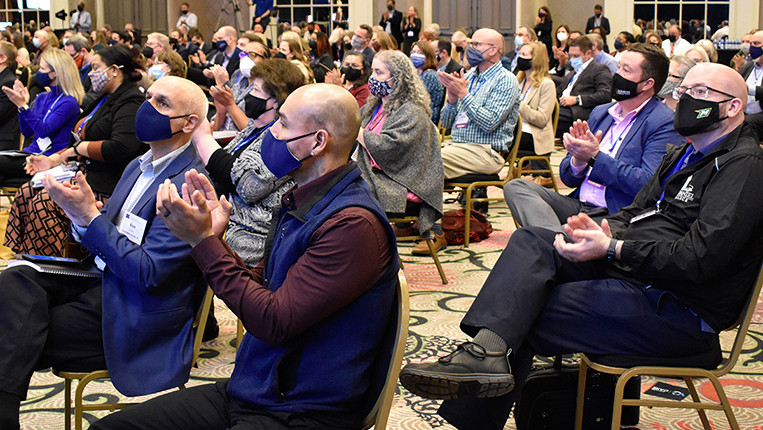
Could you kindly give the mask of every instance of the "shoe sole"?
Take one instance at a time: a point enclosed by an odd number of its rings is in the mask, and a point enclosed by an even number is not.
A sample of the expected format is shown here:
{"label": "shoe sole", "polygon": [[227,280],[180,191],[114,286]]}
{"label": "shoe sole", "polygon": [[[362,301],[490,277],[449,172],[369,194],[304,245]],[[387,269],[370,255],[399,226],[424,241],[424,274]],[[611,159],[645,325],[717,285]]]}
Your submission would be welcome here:
{"label": "shoe sole", "polygon": [[402,370],[400,377],[400,381],[404,388],[417,395],[425,398],[443,400],[453,399],[461,397],[492,398],[507,394],[513,390],[515,383],[512,375],[478,374],[463,375],[459,374],[433,373]]}
{"label": "shoe sole", "polygon": [[[428,247],[426,249],[421,251],[413,250],[411,251],[411,255],[418,256],[430,256],[431,254]],[[438,252],[447,248],[447,243],[446,243],[438,249],[436,245],[435,246],[435,253],[439,253]]]}

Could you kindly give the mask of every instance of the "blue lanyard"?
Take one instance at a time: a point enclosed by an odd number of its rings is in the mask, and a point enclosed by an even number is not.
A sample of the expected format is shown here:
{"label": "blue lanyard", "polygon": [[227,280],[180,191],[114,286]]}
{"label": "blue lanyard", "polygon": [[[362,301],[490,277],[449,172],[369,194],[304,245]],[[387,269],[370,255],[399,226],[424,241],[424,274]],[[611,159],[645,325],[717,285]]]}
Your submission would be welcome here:
{"label": "blue lanyard", "polygon": [[230,153],[235,154],[238,150],[244,146],[249,144],[260,135],[267,130],[274,124],[275,120],[266,126],[255,133],[256,130],[253,130],[248,137],[242,140]]}
{"label": "blue lanyard", "polygon": [[[475,91],[476,94],[480,89],[483,84],[489,80],[489,79],[500,71],[500,68],[497,68],[495,71],[488,76],[484,78]],[[475,73],[471,82],[468,89],[469,93],[473,92],[472,91],[472,87],[475,81],[475,80],[479,79],[479,77],[476,72]]]}
{"label": "blue lanyard", "polygon": [[661,203],[665,195],[665,191],[668,179],[682,168],[689,157],[690,156],[695,153],[693,146],[692,146],[691,150],[687,149],[685,154],[681,158],[671,171],[665,178],[663,181],[663,189],[661,195],[659,199],[656,203],[657,210],[659,211]]}
{"label": "blue lanyard", "polygon": [[609,156],[610,154],[611,156],[614,151],[615,146],[629,129],[636,118],[637,118],[638,114],[635,114],[628,122],[616,140],[612,140],[614,139],[614,133],[610,133],[610,141],[611,145],[609,151]]}
{"label": "blue lanyard", "polygon": [[81,133],[84,127],[87,123],[92,118],[95,113],[102,105],[105,101],[106,101],[107,97],[106,95],[91,112],[81,123],[77,130],[77,134],[81,137],[83,137]]}
{"label": "blue lanyard", "polygon": [[48,110],[44,116],[43,118],[43,122],[45,122],[48,116],[53,109],[54,107],[64,94],[63,91],[56,99],[53,103],[48,109]]}
{"label": "blue lanyard", "polygon": [[754,78],[756,83],[758,83],[760,78],[758,74],[758,71],[760,68],[756,63],[753,68],[753,72]]}
{"label": "blue lanyard", "polygon": [[367,125],[366,126],[366,130],[370,131],[370,128],[369,128],[374,121],[382,105],[381,101],[375,110]]}

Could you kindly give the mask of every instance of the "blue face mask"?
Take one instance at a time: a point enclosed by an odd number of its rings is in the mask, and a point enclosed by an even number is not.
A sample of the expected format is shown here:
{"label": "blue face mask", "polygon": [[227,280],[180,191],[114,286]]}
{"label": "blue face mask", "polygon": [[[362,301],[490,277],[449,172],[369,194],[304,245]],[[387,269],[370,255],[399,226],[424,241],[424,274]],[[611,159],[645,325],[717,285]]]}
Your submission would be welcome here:
{"label": "blue face mask", "polygon": [[424,54],[411,54],[410,58],[415,68],[422,68],[426,62],[426,58]]}
{"label": "blue face mask", "polygon": [[524,43],[524,37],[519,35],[515,35],[514,40],[515,50],[518,51]]}
{"label": "blue face mask", "polygon": [[277,139],[273,134],[269,128],[263,137],[260,151],[263,162],[273,175],[280,179],[300,167],[304,161],[314,156],[311,154],[301,159],[297,159],[291,152],[288,147],[287,143],[293,141],[315,134],[317,132],[310,132],[287,140]]}
{"label": "blue face mask", "polygon": [[483,55],[484,50],[483,52],[474,47],[469,45],[467,49],[467,60],[471,66],[476,67],[486,60]]}
{"label": "blue face mask", "polygon": [[763,55],[763,47],[759,47],[750,45],[749,51],[750,57],[754,60],[758,58],[762,55]]}
{"label": "blue face mask", "polygon": [[578,70],[582,67],[583,63],[583,62],[582,58],[571,58],[569,61],[574,70]]}
{"label": "blue face mask", "polygon": [[619,51],[620,50],[624,47],[623,43],[619,40],[615,40],[614,45],[615,49]]}
{"label": "blue face mask", "polygon": [[215,45],[218,51],[222,52],[225,51],[228,46],[228,45],[227,41],[223,40],[219,40],[215,42]]}
{"label": "blue face mask", "polygon": [[191,114],[170,117],[159,112],[149,101],[145,101],[137,111],[135,119],[135,132],[138,139],[143,142],[149,142],[165,140],[169,139],[176,134],[181,132],[182,129],[176,132],[172,132],[171,120],[179,118],[187,117]]}
{"label": "blue face mask", "polygon": [[156,79],[158,79],[166,75],[166,73],[163,69],[163,65],[155,65],[151,66],[150,71],[151,75]]}
{"label": "blue face mask", "polygon": [[52,80],[49,75],[49,73],[45,73],[41,71],[38,71],[35,76],[38,82],[43,88],[46,87],[50,86]]}

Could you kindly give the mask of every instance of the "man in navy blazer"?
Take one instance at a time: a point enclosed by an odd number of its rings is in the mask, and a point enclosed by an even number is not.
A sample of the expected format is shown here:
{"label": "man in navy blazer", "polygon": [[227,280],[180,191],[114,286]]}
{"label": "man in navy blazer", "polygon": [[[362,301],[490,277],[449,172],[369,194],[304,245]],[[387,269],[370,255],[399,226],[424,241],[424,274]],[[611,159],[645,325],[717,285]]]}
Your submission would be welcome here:
{"label": "man in navy blazer", "polygon": [[567,186],[577,188],[568,196],[560,195],[533,182],[520,179],[511,180],[504,189],[505,197],[514,217],[521,226],[539,226],[559,232],[569,216],[585,211],[595,218],[615,213],[632,202],[634,197],[653,174],[666,152],[666,144],[682,145],[687,141],[673,129],[673,112],[654,96],[662,87],[667,77],[669,61],[661,50],[645,44],[633,44],[622,57],[618,72],[613,79],[613,96],[620,101],[599,106],[593,110],[587,122],[579,121],[573,124],[572,131],[564,135],[564,143],[568,153],[560,164],[560,177]]}
{"label": "man in navy blazer", "polygon": [[89,258],[102,272],[102,279],[39,273],[27,266],[10,267],[0,275],[0,429],[18,429],[19,401],[25,397],[33,370],[54,366],[68,370],[86,371],[107,368],[114,386],[127,396],[143,395],[179,386],[188,380],[192,357],[192,322],[206,289],[206,283],[190,256],[190,247],[173,235],[156,215],[156,193],[161,182],[170,181],[180,188],[187,170],[204,168],[190,142],[192,132],[206,116],[207,104],[203,92],[188,80],[164,76],[147,90],[148,98],[136,115],[136,135],[150,145],[151,150],[128,165],[106,206],[98,204],[82,173],[76,176],[77,185],[60,184],[49,175],[42,181],[52,199],[61,206],[72,221],[74,235],[92,253]]}

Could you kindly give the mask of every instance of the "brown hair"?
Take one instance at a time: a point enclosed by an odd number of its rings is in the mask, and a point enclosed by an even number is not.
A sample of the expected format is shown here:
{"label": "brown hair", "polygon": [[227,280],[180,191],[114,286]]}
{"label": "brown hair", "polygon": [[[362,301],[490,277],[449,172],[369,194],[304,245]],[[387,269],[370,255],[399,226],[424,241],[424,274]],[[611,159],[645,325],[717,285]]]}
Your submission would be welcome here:
{"label": "brown hair", "polygon": [[422,52],[425,56],[426,60],[422,70],[437,70],[437,65],[438,65],[433,47],[432,47],[430,42],[425,40],[421,40],[415,43],[415,44]]}
{"label": "brown hair", "polygon": [[653,78],[655,82],[654,87],[654,94],[657,94],[662,88],[667,78],[669,69],[670,61],[662,49],[646,43],[635,43],[628,46],[627,51],[641,53],[645,59],[641,62],[642,74],[641,79],[645,80],[649,78]]}

